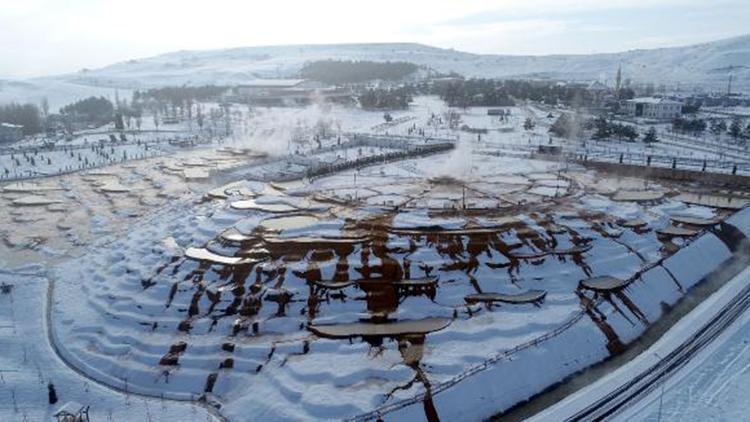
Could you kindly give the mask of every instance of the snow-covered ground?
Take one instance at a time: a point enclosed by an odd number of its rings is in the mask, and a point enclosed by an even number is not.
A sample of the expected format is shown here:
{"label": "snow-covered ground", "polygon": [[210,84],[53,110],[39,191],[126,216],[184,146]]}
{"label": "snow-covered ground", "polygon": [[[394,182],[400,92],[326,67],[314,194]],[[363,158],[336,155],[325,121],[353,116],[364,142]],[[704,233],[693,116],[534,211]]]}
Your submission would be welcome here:
{"label": "snow-covered ground", "polygon": [[[58,388],[94,381],[165,401],[205,399],[229,419],[414,418],[483,418],[495,414],[623,348],[663,314],[662,303],[673,304],[696,283],[733,256],[724,239],[709,230],[694,230],[675,219],[688,218],[713,226],[733,212],[711,207],[701,186],[614,177],[558,162],[503,156],[505,150],[545,135],[544,123],[532,135],[519,128],[527,115],[541,115],[534,107],[513,107],[511,120],[501,122],[477,108],[463,112],[466,125],[493,129],[481,137],[446,127],[446,107],[434,98],[420,98],[411,110],[393,114],[399,124],[382,127],[382,114],[341,107],[254,110],[252,120],[236,119],[230,139],[169,156],[122,163],[107,168],[2,186],[2,268],[30,267],[43,285],[53,284],[49,327],[58,353],[73,369]],[[350,169],[320,177],[281,183],[265,182],[270,169],[279,176],[300,172],[308,163],[330,164],[341,160],[392,152],[393,147],[371,146],[346,147],[347,140],[374,127],[391,137],[425,130],[424,139],[400,138],[399,142],[420,143],[433,136],[458,140],[450,152]],[[600,294],[581,286],[579,281],[607,275],[628,283],[624,290]],[[745,192],[722,192],[733,206],[749,201]],[[321,122],[332,130],[317,143],[310,129]],[[26,346],[56,362],[57,358],[37,342]],[[74,396],[76,402],[96,403],[87,396]],[[25,367],[15,359],[9,366]]]}
{"label": "snow-covered ground", "polygon": [[[496,158],[453,170],[452,162],[460,158],[449,153],[446,157],[415,160],[331,176],[282,192],[269,191],[262,185],[250,184],[255,210],[233,209],[239,198],[204,205],[178,220],[170,210],[171,227],[159,223],[161,216],[82,260],[71,261],[59,269],[61,303],[54,318],[66,356],[89,374],[116,385],[127,378],[131,388],[152,394],[159,392],[176,397],[196,397],[208,391],[230,418],[248,414],[300,419],[355,416],[402,403],[434,386],[449,385],[500,351],[520,348],[506,381],[531,371],[522,387],[497,381],[493,388],[508,389],[503,399],[475,407],[475,417],[507,407],[579,368],[604,358],[620,344],[628,343],[661,314],[661,301],[673,302],[703,274],[721,263],[729,253],[716,238],[701,237],[705,268],[672,280],[664,269],[636,284],[610,305],[601,304],[598,310],[608,316],[606,330],[587,318],[563,330],[582,316],[576,289],[578,281],[596,275],[611,275],[626,279],[645,265],[659,261],[663,251],[652,230],[642,233],[618,230],[616,225],[598,228],[579,213],[600,211],[614,218],[643,218],[654,228],[663,227],[672,213],[714,216],[711,210],[670,201],[647,209],[633,203],[618,204],[601,195],[579,198],[582,210],[564,199],[580,196],[570,182],[547,172],[557,164]],[[449,326],[434,333],[375,337],[363,342],[344,342],[310,334],[304,326],[347,326],[382,312],[399,321],[424,321],[426,317],[452,320]],[[416,279],[436,277],[437,296],[407,295],[390,305],[362,295],[356,281],[373,277]],[[257,237],[256,227],[274,219],[276,209],[265,210],[262,204],[287,204],[315,217],[312,222],[272,243]],[[490,291],[511,294],[542,288],[548,293],[544,305],[501,306],[490,311],[463,303],[467,294]],[[238,266],[184,259],[179,250],[204,247],[218,256],[241,257],[243,248],[219,239],[232,233],[246,237],[246,247],[257,248],[252,260]],[[371,224],[385,218],[384,251],[365,240],[345,246],[319,238],[357,238]],[[450,398],[477,393],[448,390],[434,398],[438,413],[447,417],[467,410]],[[314,282],[355,281],[326,294],[311,292]],[[449,212],[463,203],[486,209],[481,219]],[[527,356],[527,342],[560,330],[562,334]],[[85,313],[65,299],[84,291],[94,312]],[[442,175],[458,176],[462,187],[425,183],[424,179]],[[503,206],[523,199],[529,211],[508,213]],[[475,239],[461,231],[476,225],[491,230]],[[428,227],[460,230],[430,240]],[[547,361],[546,373],[531,370],[538,358]],[[355,202],[340,194],[346,189],[357,189]],[[504,174],[517,178],[510,183],[490,177]],[[405,207],[394,215],[387,209],[400,202]],[[427,210],[450,210],[444,219]],[[260,395],[243,394],[249,389],[263,389]],[[606,339],[598,329],[618,333]],[[497,236],[498,246],[482,245]],[[503,245],[519,245],[504,253]],[[299,202],[300,195],[317,203]],[[559,211],[549,205],[565,203]],[[464,193],[463,185],[478,192]]]}
{"label": "snow-covered ground", "polygon": [[[46,309],[49,283],[41,266],[21,268],[19,272],[0,272],[0,284],[13,284],[12,291],[0,294],[0,349],[0,419],[10,421],[53,421],[53,414],[66,403],[73,402],[90,405],[91,420],[193,421],[213,421],[219,418],[197,403],[164,400],[119,392],[83,377],[57,358],[48,340],[45,313]],[[54,386],[59,401],[55,404],[48,404],[48,387],[50,383]]]}
{"label": "snow-covered ground", "polygon": [[[750,313],[746,313],[708,347],[676,376],[672,378],[635,406],[622,414],[619,420],[676,421],[702,421],[711,420],[734,421],[746,419],[749,410],[746,395],[750,385],[750,376],[747,371],[750,366]],[[745,270],[732,285],[746,286],[750,281],[750,270]],[[711,313],[710,309],[702,309],[698,312]]]}
{"label": "snow-covered ground", "polygon": [[[654,386],[650,393],[632,402],[612,416],[612,420],[631,420],[666,421],[743,420],[747,412],[747,402],[743,398],[750,381],[747,376],[748,356],[748,325],[750,321],[750,313],[745,312],[716,338],[676,372]],[[745,269],[679,321],[656,342],[637,357],[604,377],[533,417],[533,421],[549,421],[566,419],[628,382],[634,376],[644,371],[668,355],[713,318],[722,307],[729,303],[746,288],[750,279],[750,269]]]}

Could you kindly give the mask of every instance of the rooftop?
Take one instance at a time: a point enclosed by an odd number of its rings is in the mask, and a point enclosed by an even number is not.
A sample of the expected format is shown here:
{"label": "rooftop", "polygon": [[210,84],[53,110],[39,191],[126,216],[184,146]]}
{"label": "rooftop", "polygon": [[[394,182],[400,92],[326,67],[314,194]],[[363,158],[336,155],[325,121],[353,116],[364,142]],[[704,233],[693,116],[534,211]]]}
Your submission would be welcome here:
{"label": "rooftop", "polygon": [[588,85],[587,89],[589,90],[602,91],[607,91],[611,89],[606,85],[598,81],[595,81]]}
{"label": "rooftop", "polygon": [[626,101],[628,102],[635,103],[661,104],[682,104],[681,102],[663,98],[651,97],[641,97],[637,98],[634,98]]}
{"label": "rooftop", "polygon": [[241,87],[264,87],[285,88],[289,88],[294,87],[300,84],[306,80],[302,79],[255,79],[239,85]]}

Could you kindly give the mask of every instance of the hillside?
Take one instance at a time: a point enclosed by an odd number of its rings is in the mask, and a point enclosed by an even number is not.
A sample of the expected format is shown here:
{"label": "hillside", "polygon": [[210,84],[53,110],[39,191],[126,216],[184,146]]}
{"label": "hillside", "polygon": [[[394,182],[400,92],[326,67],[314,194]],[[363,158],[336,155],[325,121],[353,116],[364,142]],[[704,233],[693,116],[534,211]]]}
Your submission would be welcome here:
{"label": "hillside", "polygon": [[[441,72],[457,72],[468,77],[544,78],[587,81],[612,78],[618,65],[622,66],[624,77],[636,82],[644,82],[710,89],[724,89],[729,73],[734,76],[734,86],[738,89],[750,89],[750,35],[746,35],[692,46],[632,51],[608,54],[529,56],[495,55],[480,55],[410,43],[317,45],[253,47],[199,51],[178,51],[147,58],[118,63],[98,69],[81,71],[77,73],[23,81],[37,88],[49,85],[58,89],[80,85],[89,87],[131,89],[169,85],[237,84],[261,78],[286,78],[296,76],[306,63],[323,59],[343,60],[406,61]],[[8,101],[8,93],[20,94],[17,86],[11,90],[0,84],[0,102]],[[38,94],[39,89],[30,91],[30,95]]]}

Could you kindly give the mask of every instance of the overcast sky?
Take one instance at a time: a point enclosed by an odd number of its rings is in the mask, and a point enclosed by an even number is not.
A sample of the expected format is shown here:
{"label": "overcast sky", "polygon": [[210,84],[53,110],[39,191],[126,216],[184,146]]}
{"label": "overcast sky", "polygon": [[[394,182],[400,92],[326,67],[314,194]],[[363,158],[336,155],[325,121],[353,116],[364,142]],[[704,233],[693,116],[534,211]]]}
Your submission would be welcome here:
{"label": "overcast sky", "polygon": [[375,42],[415,42],[479,53],[531,54],[613,52],[631,49],[683,45],[750,33],[750,0],[380,0],[374,1],[344,0],[3,0],[0,6],[0,77],[28,77],[76,71],[84,67],[94,68],[120,61],[184,49],[207,49],[276,44]]}

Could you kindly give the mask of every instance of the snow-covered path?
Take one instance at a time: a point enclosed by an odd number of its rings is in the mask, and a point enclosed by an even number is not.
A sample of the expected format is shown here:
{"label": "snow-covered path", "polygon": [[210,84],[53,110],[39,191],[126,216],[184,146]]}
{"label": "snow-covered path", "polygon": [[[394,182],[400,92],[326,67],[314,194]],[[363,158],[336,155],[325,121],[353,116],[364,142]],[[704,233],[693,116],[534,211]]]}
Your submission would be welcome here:
{"label": "snow-covered path", "polygon": [[[671,358],[691,336],[696,335],[718,315],[745,293],[750,279],[750,268],[746,268],[663,335],[661,339],[630,362],[532,418],[533,421],[562,420],[587,420],[604,416],[604,412],[615,411],[605,417],[611,420],[682,420],[695,421],[718,420],[742,420],[747,411],[747,404],[742,401],[750,381],[750,312],[745,311],[727,327],[720,327],[723,331],[698,352],[678,361]],[[626,389],[622,389],[643,375],[658,380],[647,384],[634,384]],[[622,408],[615,408],[621,401],[614,395],[616,390],[623,390],[622,395],[632,395],[632,400],[625,396]],[[660,364],[666,364],[666,371],[677,368],[676,372],[659,375]],[[595,403],[605,403],[605,410],[597,409]],[[614,406],[606,403],[611,397],[616,397]]]}
{"label": "snow-covered path", "polygon": [[[168,400],[150,399],[139,396],[117,392],[102,386],[80,375],[58,359],[48,340],[45,316],[48,285],[47,279],[38,275],[1,273],[0,284],[14,284],[10,293],[0,293],[0,385],[0,421],[36,421],[51,420],[54,413],[66,403],[72,401],[90,406],[90,419],[100,421],[134,420],[141,421],[212,421],[217,419],[198,404]],[[59,401],[53,405],[48,404],[48,382],[54,385]]]}
{"label": "snow-covered path", "polygon": [[[620,420],[679,421],[746,420],[750,406],[746,399],[750,383],[750,312],[746,312],[709,346],[691,361],[681,372],[664,384],[663,393],[661,387],[646,397],[637,405],[620,415]],[[734,283],[745,286],[750,282],[750,268],[735,279]]]}

